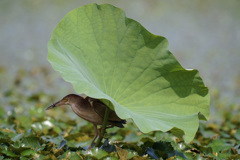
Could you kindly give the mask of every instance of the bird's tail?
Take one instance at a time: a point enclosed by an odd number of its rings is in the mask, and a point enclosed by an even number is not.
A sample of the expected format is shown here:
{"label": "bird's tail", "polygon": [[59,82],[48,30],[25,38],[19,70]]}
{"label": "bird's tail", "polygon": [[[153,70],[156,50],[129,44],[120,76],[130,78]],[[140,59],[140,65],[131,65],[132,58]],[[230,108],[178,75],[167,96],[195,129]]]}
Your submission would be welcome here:
{"label": "bird's tail", "polygon": [[126,124],[126,120],[122,120],[120,121],[109,121],[111,122],[116,126],[120,128],[124,128],[123,124]]}
{"label": "bird's tail", "polygon": [[120,121],[122,124],[126,124],[126,120],[122,120]]}

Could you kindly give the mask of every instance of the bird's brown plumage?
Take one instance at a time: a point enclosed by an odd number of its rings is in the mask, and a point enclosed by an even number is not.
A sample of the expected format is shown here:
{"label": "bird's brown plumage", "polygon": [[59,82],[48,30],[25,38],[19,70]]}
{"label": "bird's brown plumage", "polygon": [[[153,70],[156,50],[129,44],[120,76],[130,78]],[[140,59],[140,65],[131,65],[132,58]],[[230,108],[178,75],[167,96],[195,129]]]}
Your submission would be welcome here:
{"label": "bird's brown plumage", "polygon": [[[106,107],[107,107],[103,102],[98,99],[93,98],[89,97],[84,98],[88,101],[91,105],[96,113],[103,119],[105,114]],[[118,117],[115,111],[111,110],[109,112],[108,123],[112,125],[114,125],[118,127],[123,128],[123,124],[127,123],[126,122],[126,121]]]}
{"label": "bird's brown plumage", "polygon": [[[107,107],[105,104],[98,99],[93,98],[89,97],[84,98],[78,95],[74,94],[70,94],[66,96],[59,101],[53,104],[46,109],[47,110],[51,109],[58,106],[65,105],[70,105],[74,113],[78,115],[80,117],[92,123],[93,123],[96,134],[96,136],[94,137],[92,142],[90,146],[90,149],[94,141],[99,134],[99,132],[97,128],[97,125],[102,125],[105,113],[105,111]],[[126,120],[124,120],[118,117],[115,111],[111,110],[110,109],[108,120],[108,127],[111,127],[116,126],[121,128],[125,127],[122,125],[126,123]]]}

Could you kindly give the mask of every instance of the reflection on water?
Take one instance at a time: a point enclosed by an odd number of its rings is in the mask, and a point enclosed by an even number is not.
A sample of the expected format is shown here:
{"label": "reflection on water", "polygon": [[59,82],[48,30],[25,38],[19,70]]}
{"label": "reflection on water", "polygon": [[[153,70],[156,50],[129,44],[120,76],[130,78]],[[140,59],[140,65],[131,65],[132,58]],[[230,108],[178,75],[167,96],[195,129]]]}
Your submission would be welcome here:
{"label": "reflection on water", "polygon": [[[101,1],[101,3],[111,3],[125,10],[128,17],[132,18],[138,21],[154,34],[165,36],[169,40],[170,46],[170,50],[185,68],[194,68],[198,69],[207,86],[211,89],[215,88],[221,91],[221,96],[226,98],[229,103],[239,103],[240,87],[239,79],[240,75],[240,44],[240,32],[239,27],[240,23],[239,19],[240,11],[240,1],[233,1],[215,0],[203,1],[199,0],[192,2],[186,0],[178,1],[133,0],[131,1]],[[47,55],[47,43],[55,26],[62,18],[67,13],[78,6],[98,1],[55,0],[49,1],[36,0],[34,1],[28,0],[14,1],[2,0],[0,3],[0,49],[0,66],[4,67],[9,77],[13,76],[19,68],[31,70],[32,68],[45,67],[50,71],[55,79],[60,75],[55,73],[46,59]],[[60,80],[62,85],[71,88],[64,81]],[[39,81],[36,85],[39,87],[42,81]],[[1,80],[6,79],[1,76]]]}

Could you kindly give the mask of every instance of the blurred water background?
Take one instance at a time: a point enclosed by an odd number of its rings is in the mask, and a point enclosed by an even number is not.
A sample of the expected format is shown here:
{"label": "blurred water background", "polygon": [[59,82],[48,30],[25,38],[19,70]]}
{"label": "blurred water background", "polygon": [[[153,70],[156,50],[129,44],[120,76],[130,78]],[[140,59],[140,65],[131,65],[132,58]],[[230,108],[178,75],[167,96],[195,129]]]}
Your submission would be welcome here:
{"label": "blurred water background", "polygon": [[[223,0],[194,0],[196,1],[183,0],[179,1],[175,0],[162,1],[164,0],[120,0],[122,1],[106,0],[101,1],[93,0],[33,0],[0,0],[0,78],[1,92],[5,92],[21,79],[22,83],[26,85],[32,85],[24,90],[28,96],[34,92],[41,92],[55,95],[60,98],[68,93],[74,92],[71,85],[61,79],[60,75],[52,69],[47,60],[47,44],[56,25],[69,11],[83,5],[90,3],[109,3],[123,9],[126,13],[127,17],[134,19],[141,23],[147,29],[154,34],[163,36],[168,39],[170,46],[170,50],[185,68],[194,68],[199,70],[200,74],[213,96],[218,96],[226,104],[236,104],[240,103],[240,20],[240,0],[234,0],[229,1]],[[26,70],[31,73],[26,76]],[[25,73],[25,77],[20,75]]]}

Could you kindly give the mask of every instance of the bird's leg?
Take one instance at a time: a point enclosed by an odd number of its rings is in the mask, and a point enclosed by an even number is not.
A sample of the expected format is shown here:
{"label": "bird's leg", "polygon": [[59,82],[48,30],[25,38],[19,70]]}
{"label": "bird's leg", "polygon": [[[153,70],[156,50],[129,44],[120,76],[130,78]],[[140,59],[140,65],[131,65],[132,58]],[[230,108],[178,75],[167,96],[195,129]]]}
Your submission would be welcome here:
{"label": "bird's leg", "polygon": [[[105,133],[107,133],[106,129],[114,127],[113,125],[108,125],[110,126],[106,126],[104,131],[105,131],[103,135],[102,138],[105,138],[106,139],[104,135],[105,135]],[[100,137],[101,137],[101,131],[103,128],[104,127],[102,127],[98,129]]]}
{"label": "bird's leg", "polygon": [[[103,137],[104,139],[104,135],[102,137],[101,135],[102,127],[98,129],[99,135],[100,135],[99,138]],[[106,130],[105,133],[104,134],[106,133]]]}
{"label": "bird's leg", "polygon": [[88,150],[90,150],[91,149],[94,142],[97,137],[98,137],[99,133],[97,127],[97,125],[93,124],[94,126],[95,131],[95,135],[90,145],[89,146]]}

